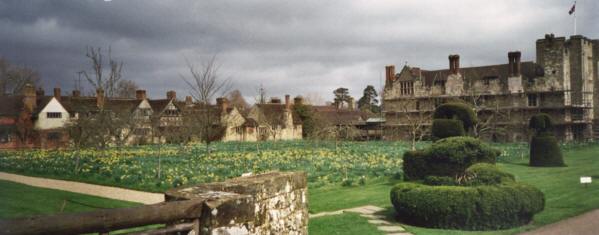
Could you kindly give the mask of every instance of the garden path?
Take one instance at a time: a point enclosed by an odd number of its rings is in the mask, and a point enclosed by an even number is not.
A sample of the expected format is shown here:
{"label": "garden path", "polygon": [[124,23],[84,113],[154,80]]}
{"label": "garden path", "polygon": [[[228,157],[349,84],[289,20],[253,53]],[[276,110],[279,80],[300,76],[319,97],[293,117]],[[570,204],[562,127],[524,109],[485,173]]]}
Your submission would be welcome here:
{"label": "garden path", "polygon": [[310,218],[315,218],[323,216],[338,215],[347,212],[358,213],[359,215],[368,219],[368,222],[376,226],[378,230],[385,232],[388,235],[411,235],[411,233],[406,232],[404,228],[393,221],[389,221],[387,217],[383,215],[375,214],[384,210],[386,209],[371,205],[365,205],[367,206],[338,210],[339,211],[323,212],[315,214],[310,214]]}
{"label": "garden path", "polygon": [[145,204],[152,204],[159,203],[164,201],[164,194],[158,193],[152,193],[121,188],[98,185],[77,182],[34,177],[20,175],[2,172],[0,172],[0,180],[6,180],[37,187],[54,189],[78,193],[113,199],[135,202]]}
{"label": "garden path", "polygon": [[546,225],[532,231],[521,233],[521,235],[559,235],[566,234],[587,235],[592,235],[599,234],[599,224],[596,222],[599,221],[599,209],[591,211],[581,215],[566,219],[552,224]]}

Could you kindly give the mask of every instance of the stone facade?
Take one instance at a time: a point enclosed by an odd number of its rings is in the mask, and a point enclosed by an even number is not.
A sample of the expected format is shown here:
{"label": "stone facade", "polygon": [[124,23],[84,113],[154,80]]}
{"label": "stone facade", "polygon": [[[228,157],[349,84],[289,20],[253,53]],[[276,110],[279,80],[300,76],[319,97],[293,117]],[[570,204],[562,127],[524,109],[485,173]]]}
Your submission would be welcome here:
{"label": "stone facade", "polygon": [[203,214],[200,223],[202,234],[220,234],[224,235],[241,234],[307,234],[308,217],[307,187],[306,174],[301,172],[272,172],[258,175],[235,178],[222,182],[205,184],[191,187],[173,189],[165,192],[165,201],[184,200],[199,198],[215,197],[234,198],[227,203],[211,206],[207,212]]}
{"label": "stone facade", "polygon": [[536,42],[536,62],[529,61],[520,62],[521,53],[517,51],[508,53],[508,64],[460,68],[458,55],[449,55],[449,69],[432,71],[406,66],[396,75],[394,66],[387,66],[387,76],[383,99],[383,112],[386,118],[386,138],[405,138],[410,131],[412,121],[419,118],[428,118],[419,131],[425,132],[430,123],[430,114],[438,104],[454,101],[465,101],[474,105],[481,121],[475,132],[478,136],[494,140],[515,141],[527,141],[530,134],[527,127],[528,119],[533,115],[540,112],[548,113],[556,123],[556,135],[565,140],[599,138],[599,128],[593,129],[593,123],[599,124],[598,118],[599,112],[599,95],[593,91],[599,88],[597,81],[599,50],[599,40],[592,40],[580,35],[571,36],[568,40],[564,37],[556,37],[551,34]]}

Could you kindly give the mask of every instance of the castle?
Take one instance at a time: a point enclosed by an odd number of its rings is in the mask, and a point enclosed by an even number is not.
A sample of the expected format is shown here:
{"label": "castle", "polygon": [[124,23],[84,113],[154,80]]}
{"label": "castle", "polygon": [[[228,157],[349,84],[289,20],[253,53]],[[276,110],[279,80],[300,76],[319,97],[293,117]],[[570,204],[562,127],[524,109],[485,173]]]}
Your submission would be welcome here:
{"label": "castle", "polygon": [[449,55],[449,69],[437,70],[424,70],[417,67],[404,66],[399,73],[395,73],[395,66],[386,66],[386,79],[383,97],[383,110],[386,120],[384,136],[388,139],[401,138],[426,138],[427,129],[430,125],[432,111],[440,104],[458,100],[465,101],[473,105],[479,115],[479,122],[472,131],[475,136],[498,141],[525,141],[529,139],[528,121],[532,115],[542,112],[550,115],[554,121],[556,135],[563,140],[586,140],[592,138],[599,138],[599,94],[593,91],[599,91],[599,40],[593,40],[580,35],[572,36],[568,39],[564,37],[556,37],[552,34],[547,34],[544,39],[536,40],[536,61],[521,61],[521,51],[508,52],[508,64],[461,68],[459,55]]}

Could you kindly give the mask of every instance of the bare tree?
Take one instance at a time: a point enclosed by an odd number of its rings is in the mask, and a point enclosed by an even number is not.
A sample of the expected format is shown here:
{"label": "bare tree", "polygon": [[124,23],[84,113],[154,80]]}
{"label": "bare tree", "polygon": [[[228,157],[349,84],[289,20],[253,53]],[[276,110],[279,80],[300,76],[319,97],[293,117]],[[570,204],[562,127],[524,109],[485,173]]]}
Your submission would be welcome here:
{"label": "bare tree", "polygon": [[[432,106],[433,98],[429,98],[423,99],[405,99],[400,103],[399,107],[401,111],[404,115],[401,121],[407,127],[411,142],[411,149],[414,150],[416,149],[416,144],[418,141],[422,141],[423,137],[426,136],[429,131],[428,128],[432,120],[432,116],[434,109],[434,107],[422,109],[421,104],[422,102],[422,106]],[[400,131],[401,131],[401,128],[396,128]]]}
{"label": "bare tree", "polygon": [[245,111],[245,110],[249,109],[249,105],[245,100],[243,97],[243,96],[240,91],[236,89],[228,93],[227,97],[231,105],[241,111]]}
{"label": "bare tree", "polygon": [[117,93],[117,87],[122,77],[122,72],[123,62],[119,62],[113,59],[111,55],[111,49],[109,46],[108,53],[108,74],[106,77],[104,74],[105,67],[104,69],[103,55],[100,47],[96,48],[91,47],[87,47],[86,57],[91,61],[93,75],[90,76],[87,71],[81,71],[81,73],[95,90],[100,88],[106,91],[106,97],[114,97]]}
{"label": "bare tree", "polygon": [[27,84],[31,84],[35,86],[39,85],[40,78],[38,73],[34,70],[29,68],[16,66],[10,64],[9,62],[2,58],[0,58],[0,96],[9,95],[15,95],[20,94],[23,88]]}
{"label": "bare tree", "polygon": [[133,98],[135,97],[135,93],[139,88],[137,84],[133,81],[129,80],[120,80],[117,85],[116,88],[115,95],[116,97],[127,98]]}
{"label": "bare tree", "polygon": [[206,143],[206,149],[208,154],[210,154],[209,144],[213,141],[220,135],[222,135],[222,129],[219,110],[211,107],[210,102],[218,95],[222,96],[228,92],[231,87],[231,83],[230,79],[221,77],[219,73],[220,66],[217,63],[217,57],[213,56],[208,59],[203,61],[199,67],[186,60],[190,76],[181,75],[182,80],[187,84],[191,95],[199,104],[190,110],[184,119],[187,127],[198,132],[201,140]]}

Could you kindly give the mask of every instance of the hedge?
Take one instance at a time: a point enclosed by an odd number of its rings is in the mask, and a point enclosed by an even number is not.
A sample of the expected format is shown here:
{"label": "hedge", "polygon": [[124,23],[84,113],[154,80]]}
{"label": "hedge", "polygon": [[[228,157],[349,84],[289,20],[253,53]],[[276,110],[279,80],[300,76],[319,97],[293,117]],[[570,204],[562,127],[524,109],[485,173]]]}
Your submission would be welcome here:
{"label": "hedge", "polygon": [[391,191],[391,200],[399,218],[404,222],[419,226],[438,228],[470,230],[489,230],[504,229],[522,225],[529,223],[535,214],[543,210],[545,202],[543,192],[529,185],[513,182],[492,186],[463,187],[459,186],[429,186],[410,182],[397,184]]}
{"label": "hedge", "polygon": [[432,144],[428,149],[421,151],[409,151],[404,154],[403,168],[406,178],[410,180],[414,180],[421,179],[425,176],[429,175],[453,177],[463,175],[468,167],[476,163],[484,162],[489,163],[495,163],[496,159],[500,152],[492,148],[478,139],[470,137],[450,137],[438,141]]}
{"label": "hedge", "polygon": [[432,123],[431,135],[433,136],[435,140],[456,136],[463,136],[466,134],[463,125],[462,121],[454,119],[434,119]]}
{"label": "hedge", "polygon": [[476,113],[474,111],[472,107],[467,104],[463,103],[459,103],[449,103],[443,104],[437,107],[433,115],[433,119],[454,119],[461,120],[463,124],[463,128],[466,130],[470,129],[477,121]]}
{"label": "hedge", "polygon": [[550,134],[546,133],[547,134],[540,134],[533,137],[530,144],[530,153],[529,166],[565,166],[562,154],[559,147],[556,137]]}

